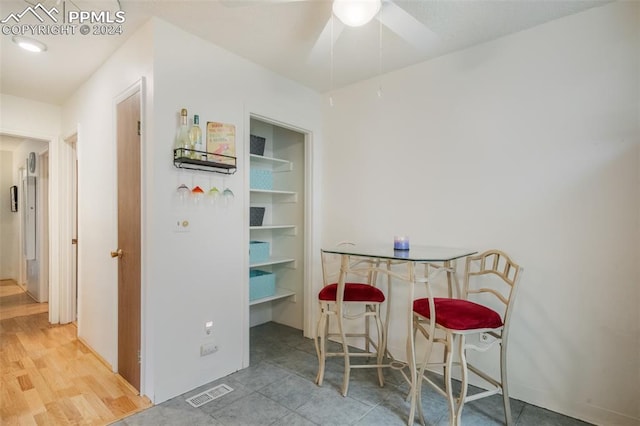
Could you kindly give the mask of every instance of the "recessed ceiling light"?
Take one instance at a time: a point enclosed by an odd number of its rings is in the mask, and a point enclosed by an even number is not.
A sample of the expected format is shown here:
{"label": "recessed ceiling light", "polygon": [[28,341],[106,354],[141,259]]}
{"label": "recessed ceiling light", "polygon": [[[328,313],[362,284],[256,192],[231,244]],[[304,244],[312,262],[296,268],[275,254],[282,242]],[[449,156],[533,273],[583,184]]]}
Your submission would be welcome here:
{"label": "recessed ceiling light", "polygon": [[21,36],[13,36],[12,41],[22,48],[29,51],[34,52],[42,52],[47,50],[47,46],[42,42],[25,37]]}

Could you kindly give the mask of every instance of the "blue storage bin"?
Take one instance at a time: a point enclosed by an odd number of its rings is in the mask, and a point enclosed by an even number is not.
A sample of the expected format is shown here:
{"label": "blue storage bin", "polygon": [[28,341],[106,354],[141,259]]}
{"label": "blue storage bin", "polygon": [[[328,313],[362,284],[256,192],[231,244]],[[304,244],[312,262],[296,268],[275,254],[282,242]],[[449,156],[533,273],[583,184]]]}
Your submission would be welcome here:
{"label": "blue storage bin", "polygon": [[270,246],[268,242],[258,241],[250,241],[250,264],[255,264],[268,261],[269,257],[269,248]]}
{"label": "blue storage bin", "polygon": [[250,270],[250,301],[275,295],[276,288],[275,283],[275,274],[266,271],[258,270]]}
{"label": "blue storage bin", "polygon": [[250,188],[254,189],[273,190],[273,175],[271,170],[259,169],[250,168]]}

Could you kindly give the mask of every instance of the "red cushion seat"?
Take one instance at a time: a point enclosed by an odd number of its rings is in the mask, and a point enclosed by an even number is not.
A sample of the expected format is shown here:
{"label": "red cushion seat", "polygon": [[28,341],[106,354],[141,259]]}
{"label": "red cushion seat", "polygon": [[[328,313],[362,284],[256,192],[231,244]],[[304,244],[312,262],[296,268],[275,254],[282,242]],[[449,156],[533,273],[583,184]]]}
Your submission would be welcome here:
{"label": "red cushion seat", "polygon": [[[502,327],[503,322],[499,314],[493,310],[487,307],[467,300],[444,298],[434,298],[434,302],[436,313],[436,323],[448,329],[457,330],[492,329]],[[430,318],[430,313],[429,302],[427,298],[414,300],[413,305],[413,311],[418,314],[426,318]]]}
{"label": "red cushion seat", "polygon": [[[362,302],[381,303],[385,301],[384,293],[379,289],[371,285],[359,283],[345,283],[344,300],[346,302]],[[320,291],[318,296],[321,301],[336,301],[337,295],[337,282],[326,286]]]}

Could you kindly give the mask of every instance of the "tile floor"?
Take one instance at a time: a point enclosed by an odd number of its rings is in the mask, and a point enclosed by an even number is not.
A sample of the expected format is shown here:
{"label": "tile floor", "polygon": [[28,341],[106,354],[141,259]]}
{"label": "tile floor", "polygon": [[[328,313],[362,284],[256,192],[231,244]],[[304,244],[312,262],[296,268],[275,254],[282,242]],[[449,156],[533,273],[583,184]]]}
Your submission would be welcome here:
{"label": "tile floor", "polygon": [[[313,340],[304,338],[301,331],[273,323],[267,323],[251,329],[251,366],[228,376],[124,419],[114,424],[118,426],[157,425],[280,425],[284,426],[325,425],[405,425],[410,405],[404,401],[408,386],[398,373],[385,369],[385,387],[378,387],[375,369],[352,370],[348,397],[342,397],[339,391],[342,381],[342,359],[332,357],[328,363],[323,386],[319,388],[314,382],[317,370],[317,360]],[[512,399],[512,413],[515,424],[525,426],[563,426],[586,425],[587,423]],[[501,396],[496,396],[465,404],[462,421],[464,425],[498,425],[504,422]],[[448,413],[445,400],[426,385],[422,393],[426,420],[429,425],[448,425]],[[231,387],[233,391],[198,408],[193,408],[184,400],[217,385],[223,383]]]}

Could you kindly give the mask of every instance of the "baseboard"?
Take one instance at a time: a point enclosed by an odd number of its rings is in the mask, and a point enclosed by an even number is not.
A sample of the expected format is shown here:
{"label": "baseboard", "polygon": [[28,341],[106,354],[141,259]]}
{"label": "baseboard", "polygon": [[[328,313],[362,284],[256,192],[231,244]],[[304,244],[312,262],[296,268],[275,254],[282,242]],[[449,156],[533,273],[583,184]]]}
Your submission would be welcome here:
{"label": "baseboard", "polygon": [[83,339],[81,337],[77,337],[78,341],[84,345],[101,363],[107,367],[110,371],[115,372],[111,364],[108,362],[98,353]]}
{"label": "baseboard", "polygon": [[509,385],[511,397],[542,408],[598,425],[609,426],[640,426],[640,418],[634,418],[627,415],[609,410],[605,408],[577,401],[573,401],[566,397],[560,397],[556,395],[550,395],[546,392],[528,387],[511,381]]}

